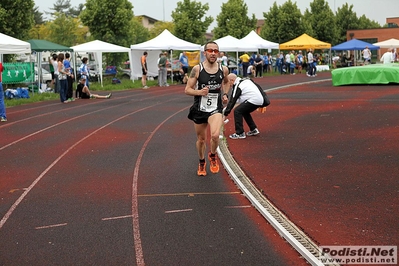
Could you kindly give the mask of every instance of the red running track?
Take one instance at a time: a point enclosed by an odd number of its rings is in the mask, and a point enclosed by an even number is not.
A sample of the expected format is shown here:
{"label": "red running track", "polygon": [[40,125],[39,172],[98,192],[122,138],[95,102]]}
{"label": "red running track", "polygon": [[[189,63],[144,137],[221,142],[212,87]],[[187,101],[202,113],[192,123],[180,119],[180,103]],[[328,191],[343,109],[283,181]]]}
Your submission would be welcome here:
{"label": "red running track", "polygon": [[[239,140],[228,139],[228,146],[235,159],[260,190],[297,225],[317,243],[323,245],[399,245],[399,178],[399,141],[399,91],[397,85],[350,86],[333,87],[330,74],[322,73],[315,79],[302,75],[255,79],[267,89],[280,86],[284,84],[322,80],[327,81],[295,86],[268,92],[271,102],[265,114],[254,112],[254,119],[261,133],[257,136]],[[229,115],[230,123],[226,125],[226,136],[234,132],[233,115]]]}

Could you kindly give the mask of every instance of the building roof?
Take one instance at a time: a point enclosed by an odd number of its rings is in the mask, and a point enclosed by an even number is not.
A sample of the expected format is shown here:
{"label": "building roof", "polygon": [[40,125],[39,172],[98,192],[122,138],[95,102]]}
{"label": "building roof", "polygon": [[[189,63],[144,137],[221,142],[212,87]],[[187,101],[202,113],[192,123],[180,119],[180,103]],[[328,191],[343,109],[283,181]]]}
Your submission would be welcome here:
{"label": "building roof", "polygon": [[138,15],[135,17],[144,17],[150,20],[154,20],[155,22],[159,21],[159,20],[146,15]]}

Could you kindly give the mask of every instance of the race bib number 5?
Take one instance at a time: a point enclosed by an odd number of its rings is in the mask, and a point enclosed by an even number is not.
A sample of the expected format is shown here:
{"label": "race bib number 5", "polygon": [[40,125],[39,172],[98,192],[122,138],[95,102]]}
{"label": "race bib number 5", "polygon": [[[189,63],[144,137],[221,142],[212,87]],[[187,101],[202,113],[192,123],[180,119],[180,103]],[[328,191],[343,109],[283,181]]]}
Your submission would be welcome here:
{"label": "race bib number 5", "polygon": [[219,94],[217,93],[208,93],[208,95],[204,96],[201,97],[200,106],[200,111],[207,112],[211,112],[217,109],[218,97]]}

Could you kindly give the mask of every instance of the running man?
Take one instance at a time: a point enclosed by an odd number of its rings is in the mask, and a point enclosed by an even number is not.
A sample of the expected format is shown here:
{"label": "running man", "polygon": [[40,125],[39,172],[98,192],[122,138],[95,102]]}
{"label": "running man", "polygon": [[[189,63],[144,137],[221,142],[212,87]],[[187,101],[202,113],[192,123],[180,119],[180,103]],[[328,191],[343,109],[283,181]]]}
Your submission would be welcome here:
{"label": "running man", "polygon": [[199,157],[199,164],[197,174],[200,176],[206,176],[206,163],[205,158],[208,124],[210,129],[210,150],[208,154],[208,158],[210,162],[210,171],[213,173],[219,173],[219,164],[216,158],[216,153],[219,143],[219,136],[223,120],[222,114],[223,106],[228,100],[227,93],[229,90],[229,81],[227,77],[229,72],[227,67],[216,62],[219,55],[219,46],[214,42],[208,42],[204,49],[205,61],[193,67],[191,72],[185,89],[185,93],[190,96],[194,96],[194,103],[189,111],[188,118],[194,122],[194,127],[197,137],[196,146]]}

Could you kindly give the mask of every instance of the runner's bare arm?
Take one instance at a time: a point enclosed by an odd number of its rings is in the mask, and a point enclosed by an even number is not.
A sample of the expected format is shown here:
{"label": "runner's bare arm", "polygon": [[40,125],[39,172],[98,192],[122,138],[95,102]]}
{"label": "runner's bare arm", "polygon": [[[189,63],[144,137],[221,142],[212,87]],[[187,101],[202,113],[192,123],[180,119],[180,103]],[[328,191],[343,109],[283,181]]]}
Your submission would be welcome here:
{"label": "runner's bare arm", "polygon": [[185,94],[192,96],[195,96],[206,95],[208,91],[207,89],[197,90],[195,89],[198,77],[199,71],[199,65],[195,65],[197,66],[194,66],[189,76],[185,89]]}

